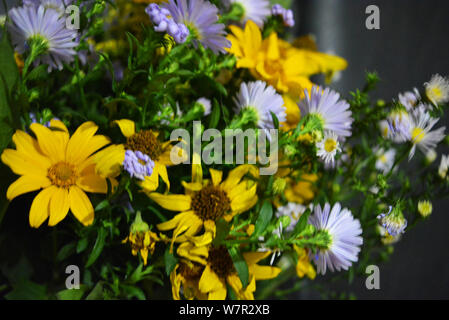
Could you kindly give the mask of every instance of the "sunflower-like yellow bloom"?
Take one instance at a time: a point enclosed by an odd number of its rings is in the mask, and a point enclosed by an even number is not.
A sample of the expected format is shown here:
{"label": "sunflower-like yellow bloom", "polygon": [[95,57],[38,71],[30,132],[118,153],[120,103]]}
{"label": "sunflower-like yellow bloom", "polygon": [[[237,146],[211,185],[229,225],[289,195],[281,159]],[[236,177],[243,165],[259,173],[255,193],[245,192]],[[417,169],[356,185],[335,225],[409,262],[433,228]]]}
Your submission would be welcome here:
{"label": "sunflower-like yellow bloom", "polygon": [[[9,166],[13,172],[22,176],[9,186],[6,197],[11,200],[22,194],[42,189],[33,200],[29,215],[29,222],[32,227],[37,228],[49,217],[49,226],[54,226],[66,217],[69,209],[78,220],[85,226],[92,224],[94,217],[94,209],[85,192],[106,193],[108,188],[106,178],[97,175],[95,171],[95,164],[92,154],[110,143],[109,139],[102,135],[95,135],[98,128],[93,122],[86,122],[79,127],[71,137],[65,125],[60,120],[52,120],[49,128],[34,122],[30,127],[37,139],[20,130],[16,131],[12,138],[17,149],[5,149],[1,156],[2,162]],[[112,185],[116,186],[116,181],[111,179]]]}
{"label": "sunflower-like yellow bloom", "polygon": [[238,58],[237,68],[247,68],[255,78],[265,81],[283,93],[288,93],[292,96],[297,97],[302,97],[305,89],[311,90],[313,83],[309,80],[310,76],[321,73],[333,73],[347,68],[347,62],[342,58],[314,51],[309,48],[296,48],[289,43],[279,38],[275,32],[271,33],[266,39],[262,39],[262,35],[261,31],[255,23],[251,20],[246,23],[244,30],[234,25],[229,27],[233,34],[227,37],[233,45],[227,50]]}
{"label": "sunflower-like yellow bloom", "polygon": [[169,190],[170,184],[166,167],[173,164],[170,159],[170,154],[172,150],[171,141],[163,142],[159,141],[159,133],[151,130],[144,130],[136,131],[135,124],[132,120],[123,119],[114,121],[119,127],[122,133],[127,139],[126,144],[113,145],[99,152],[95,158],[97,165],[97,172],[102,176],[108,177],[112,176],[116,177],[120,174],[125,157],[126,150],[139,151],[149,156],[154,161],[155,165],[151,176],[147,177],[140,184],[143,189],[150,192],[156,190],[159,185],[159,177],[161,177]]}
{"label": "sunflower-like yellow bloom", "polygon": [[299,278],[303,278],[305,276],[309,277],[311,280],[315,279],[316,275],[316,271],[312,264],[311,264],[307,250],[303,248],[297,247],[295,244],[294,249],[298,257],[298,259],[296,267],[296,271]]}
{"label": "sunflower-like yellow bloom", "polygon": [[156,233],[149,230],[148,224],[143,221],[141,217],[141,213],[138,211],[135,220],[131,226],[129,236],[122,241],[123,244],[129,242],[131,246],[132,255],[136,256],[139,251],[145,265],[147,265],[148,257],[148,253],[153,254],[155,249],[156,243],[161,240]]}
{"label": "sunflower-like yellow bloom", "polygon": [[[242,165],[232,170],[225,181],[222,181],[222,172],[214,169],[210,169],[212,181],[204,180],[201,165],[192,164],[192,183],[182,182],[186,191],[184,196],[175,194],[165,195],[158,193],[148,193],[148,196],[162,207],[168,210],[181,212],[172,219],[157,226],[159,230],[164,231],[173,230],[172,242],[182,242],[188,239],[195,242],[197,245],[209,243],[215,235],[215,222],[222,218],[229,222],[235,216],[248,210],[256,204],[258,199],[256,192],[257,188],[257,184],[253,181],[243,178],[248,173],[254,177],[258,177],[259,170],[254,166],[248,165]],[[207,231],[201,236],[191,238],[200,232],[203,227]]]}
{"label": "sunflower-like yellow bloom", "polygon": [[225,247],[201,246],[199,247],[190,242],[184,242],[178,247],[177,254],[186,259],[181,260],[170,276],[172,287],[173,299],[180,299],[180,290],[182,285],[185,299],[193,299],[224,300],[227,296],[227,284],[233,290],[238,299],[247,300],[253,300],[256,289],[256,280],[262,280],[273,279],[280,273],[281,269],[276,267],[258,265],[257,263],[270,255],[272,252],[246,252],[242,254],[248,266],[249,276],[249,282],[246,288],[244,288],[235,268],[231,257]]}

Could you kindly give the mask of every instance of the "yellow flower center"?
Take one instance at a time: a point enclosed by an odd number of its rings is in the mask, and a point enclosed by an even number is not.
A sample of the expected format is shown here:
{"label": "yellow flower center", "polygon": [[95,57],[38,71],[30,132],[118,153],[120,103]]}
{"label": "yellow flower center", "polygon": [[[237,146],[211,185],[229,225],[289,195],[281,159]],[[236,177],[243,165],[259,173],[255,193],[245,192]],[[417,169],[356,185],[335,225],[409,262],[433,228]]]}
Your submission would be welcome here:
{"label": "yellow flower center", "polygon": [[412,140],[416,145],[416,143],[420,143],[423,139],[425,137],[425,133],[423,129],[419,128],[414,128],[412,131]]}
{"label": "yellow flower center", "polygon": [[385,164],[386,162],[387,164],[387,157],[385,155],[381,155],[379,158],[380,161]]}
{"label": "yellow flower center", "polygon": [[329,153],[333,152],[336,149],[337,145],[337,141],[333,139],[329,138],[325,141],[324,145],[324,149]]}
{"label": "yellow flower center", "polygon": [[222,217],[226,213],[231,210],[231,202],[225,191],[219,187],[210,185],[205,187],[195,194],[192,198],[192,203],[191,201],[192,208],[197,216],[203,220],[211,220],[215,221]]}
{"label": "yellow flower center", "polygon": [[432,98],[437,100],[441,98],[443,94],[443,93],[440,87],[433,87],[428,90],[428,95],[432,97]]}
{"label": "yellow flower center", "polygon": [[53,184],[59,187],[67,188],[71,186],[76,184],[77,175],[75,166],[69,163],[65,162],[59,162],[49,168],[47,176]]}
{"label": "yellow flower center", "polygon": [[157,161],[159,157],[163,152],[161,144],[156,136],[152,131],[148,130],[143,130],[129,137],[125,145],[125,149],[135,151],[139,151],[149,156],[153,161]]}
{"label": "yellow flower center", "polygon": [[223,245],[219,247],[209,249],[208,259],[208,263],[213,271],[221,278],[225,278],[235,272],[234,264],[230,255],[228,251]]}

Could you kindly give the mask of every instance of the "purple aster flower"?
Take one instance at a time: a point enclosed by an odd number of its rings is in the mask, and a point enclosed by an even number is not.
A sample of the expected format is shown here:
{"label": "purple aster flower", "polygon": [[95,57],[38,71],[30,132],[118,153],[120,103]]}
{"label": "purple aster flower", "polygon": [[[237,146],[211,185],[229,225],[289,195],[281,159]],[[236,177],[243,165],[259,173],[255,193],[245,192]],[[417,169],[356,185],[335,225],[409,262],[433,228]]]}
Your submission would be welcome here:
{"label": "purple aster flower", "polygon": [[407,227],[407,221],[398,207],[393,208],[392,206],[389,206],[389,210],[388,213],[383,213],[377,216],[377,218],[381,226],[386,229],[389,235],[395,237],[405,232],[405,228]]}
{"label": "purple aster flower", "polygon": [[361,226],[359,220],[355,219],[350,211],[346,208],[342,209],[340,203],[336,203],[332,208],[327,202],[322,210],[320,205],[314,206],[314,214],[309,217],[308,222],[314,226],[318,230],[326,231],[330,237],[330,243],[327,248],[319,248],[317,255],[317,273],[324,275],[328,267],[331,272],[343,270],[347,270],[352,264],[358,260],[358,254],[360,251],[360,247],[363,243],[362,232]]}
{"label": "purple aster flower", "polygon": [[271,12],[273,16],[278,16],[282,17],[285,26],[290,27],[294,27],[295,23],[293,12],[292,10],[283,8],[280,4],[274,4],[272,8]]}
{"label": "purple aster flower", "polygon": [[415,87],[413,92],[409,91],[402,94],[399,94],[399,100],[402,105],[409,111],[411,110],[418,105],[419,100],[421,100],[421,97],[419,92]]}
{"label": "purple aster flower", "polygon": [[162,4],[162,8],[167,9],[170,13],[170,15],[176,23],[185,25],[193,36],[193,43],[196,48],[199,41],[205,48],[209,48],[217,55],[219,52],[226,53],[225,48],[229,48],[231,45],[230,41],[226,39],[225,24],[217,24],[218,18],[218,8],[206,0],[169,0],[169,2]]}
{"label": "purple aster flower", "polygon": [[125,170],[129,173],[131,177],[135,177],[143,181],[147,176],[151,176],[155,165],[154,161],[147,155],[142,153],[143,152],[137,151],[127,150],[125,153],[125,158],[123,164]]}
{"label": "purple aster flower", "polygon": [[31,44],[35,41],[39,42],[46,48],[45,52],[36,58],[34,63],[37,65],[41,63],[48,64],[48,72],[55,68],[61,70],[63,67],[63,63],[67,63],[72,62],[76,53],[74,49],[78,44],[76,40],[78,34],[76,30],[68,29],[67,30],[65,20],[56,10],[46,9],[41,5],[37,7],[31,6],[26,6],[10,9],[9,14],[12,22],[8,24],[8,28],[11,33],[13,43],[17,52],[22,54],[29,49]]}
{"label": "purple aster flower", "polygon": [[237,4],[241,6],[244,12],[242,20],[243,24],[250,20],[254,22],[261,28],[262,28],[266,19],[270,14],[270,7],[269,9],[270,4],[268,0],[230,0],[230,3]]}
{"label": "purple aster flower", "polygon": [[350,106],[345,100],[340,100],[340,94],[328,88],[323,91],[319,87],[314,86],[309,94],[308,90],[305,90],[305,97],[299,104],[302,116],[309,114],[316,116],[321,120],[324,130],[334,131],[338,136],[347,137],[351,135],[351,126],[353,121],[352,117],[352,112],[349,110]]}
{"label": "purple aster flower", "polygon": [[188,29],[184,24],[180,23],[176,23],[170,16],[170,12],[165,8],[161,8],[156,4],[152,2],[145,10],[154,25],[154,30],[158,32],[167,32],[171,36],[172,36],[177,43],[184,43],[190,33]]}
{"label": "purple aster flower", "polygon": [[55,10],[61,15],[65,13],[65,8],[73,2],[73,0],[23,0],[23,5],[26,6],[33,6],[37,8],[41,5],[46,9],[51,9]]}
{"label": "purple aster flower", "polygon": [[259,80],[255,82],[250,82],[247,84],[243,82],[240,87],[240,91],[234,100],[237,106],[234,112],[238,113],[244,110],[249,110],[255,117],[255,121],[260,129],[273,129],[274,127],[273,118],[270,112],[274,113],[280,122],[286,122],[286,109],[284,105],[284,101],[281,95],[277,94],[275,89],[264,82]]}

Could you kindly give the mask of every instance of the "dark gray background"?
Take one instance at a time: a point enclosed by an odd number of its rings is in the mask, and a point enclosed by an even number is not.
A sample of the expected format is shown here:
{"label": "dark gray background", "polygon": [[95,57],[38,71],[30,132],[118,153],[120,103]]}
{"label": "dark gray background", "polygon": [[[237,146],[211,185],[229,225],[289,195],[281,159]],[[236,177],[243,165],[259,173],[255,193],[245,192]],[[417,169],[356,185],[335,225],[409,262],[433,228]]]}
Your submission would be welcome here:
{"label": "dark gray background", "polygon": [[[341,79],[331,86],[345,95],[350,91],[363,87],[365,71],[377,71],[382,80],[372,97],[388,100],[397,97],[398,93],[422,86],[435,72],[449,77],[449,0],[384,0],[380,1],[350,0],[294,0],[296,18],[299,19],[295,32],[298,36],[309,33],[315,34],[320,51],[331,51],[347,59],[350,65],[343,73]],[[367,290],[364,285],[365,279],[357,279],[351,288],[358,298],[369,299],[449,299],[449,223],[448,200],[435,200],[434,211],[430,219],[419,225],[409,233],[406,233],[401,241],[395,245],[395,251],[389,262],[380,266],[380,290]],[[365,21],[368,16],[365,12],[366,7],[372,4],[379,6],[381,23],[380,30],[366,30]],[[316,295],[305,293],[301,297],[316,297]],[[443,121],[449,129],[448,115]],[[446,146],[445,153],[449,152]]]}
{"label": "dark gray background", "polygon": [[[354,0],[294,0],[295,14],[298,21],[295,31],[297,35],[311,33],[315,33],[320,51],[331,51],[347,59],[349,63],[348,69],[344,71],[340,80],[331,86],[345,95],[350,91],[363,86],[365,70],[377,71],[382,79],[378,89],[373,96],[387,100],[397,97],[397,93],[421,86],[435,73],[449,76],[449,19],[449,0],[388,0],[376,1]],[[429,220],[421,224],[410,233],[406,233],[401,241],[395,245],[395,251],[390,261],[380,266],[381,276],[381,289],[368,291],[364,285],[364,279],[357,279],[350,289],[361,299],[449,299],[449,223],[448,200],[439,200],[434,202],[434,212]],[[368,31],[365,27],[365,8],[371,4],[375,4],[380,8],[381,18],[381,30]],[[299,298],[318,298],[316,294],[304,291],[300,294]],[[7,0],[8,6],[16,1]],[[4,12],[0,4],[0,13]],[[446,126],[449,121],[445,119]]]}

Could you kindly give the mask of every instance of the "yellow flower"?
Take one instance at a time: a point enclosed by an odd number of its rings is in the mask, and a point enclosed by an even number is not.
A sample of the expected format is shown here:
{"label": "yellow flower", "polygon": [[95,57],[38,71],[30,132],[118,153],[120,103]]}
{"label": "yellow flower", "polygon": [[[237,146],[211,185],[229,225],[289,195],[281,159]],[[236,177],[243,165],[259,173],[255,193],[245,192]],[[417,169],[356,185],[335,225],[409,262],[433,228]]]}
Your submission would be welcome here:
{"label": "yellow flower", "polygon": [[[247,165],[242,165],[230,171],[227,179],[222,182],[222,172],[214,169],[210,169],[212,182],[203,179],[202,169],[200,164],[198,165],[192,164],[192,183],[182,182],[186,191],[184,195],[170,194],[172,195],[165,195],[157,193],[148,193],[149,197],[161,206],[167,210],[181,212],[172,219],[157,226],[159,230],[164,231],[173,230],[172,243],[176,241],[181,242],[189,239],[198,245],[210,243],[215,234],[215,222],[221,218],[230,221],[234,216],[239,214],[248,210],[256,204],[258,199],[256,192],[257,184],[252,181],[242,178],[249,173],[254,177],[258,177],[258,171],[255,166]],[[193,238],[203,227],[206,231],[203,235]]]}
{"label": "yellow flower", "polygon": [[228,35],[228,40],[230,40],[232,45],[228,51],[237,57],[237,68],[247,68],[255,78],[265,81],[283,93],[288,93],[294,97],[302,97],[305,89],[311,89],[313,83],[309,80],[310,76],[320,73],[331,73],[345,69],[348,63],[342,58],[314,51],[308,48],[298,48],[294,47],[289,43],[279,38],[275,32],[271,33],[266,39],[262,39],[261,31],[253,21],[248,21],[244,30],[236,26],[230,26],[233,35]]}
{"label": "yellow flower", "polygon": [[127,139],[126,144],[112,145],[98,153],[95,158],[97,163],[97,172],[102,176],[119,176],[125,156],[126,150],[139,151],[147,155],[153,160],[155,164],[152,175],[146,178],[140,184],[143,189],[150,192],[156,190],[159,185],[159,177],[161,177],[169,190],[170,184],[167,171],[167,165],[173,165],[170,159],[170,155],[172,148],[170,141],[162,142],[158,139],[159,133],[151,130],[141,130],[136,133],[135,124],[132,120],[125,119],[113,121],[119,126],[122,133]]}
{"label": "yellow flower", "polygon": [[122,241],[122,243],[130,243],[133,255],[136,256],[139,251],[145,266],[147,263],[148,257],[148,253],[153,254],[155,249],[156,243],[161,240],[156,233],[150,231],[148,224],[143,221],[141,217],[141,213],[139,210],[136,215],[135,221],[131,224],[129,236]]}
{"label": "yellow flower", "polygon": [[[34,199],[30,209],[29,220],[31,226],[37,228],[49,217],[49,225],[54,226],[66,217],[69,209],[78,220],[85,226],[90,225],[94,219],[94,209],[85,192],[102,193],[107,193],[107,180],[95,173],[95,165],[92,154],[111,142],[107,137],[95,134],[98,128],[93,122],[86,122],[79,127],[71,137],[65,125],[60,120],[52,120],[50,126],[53,130],[34,122],[30,127],[37,139],[18,129],[12,137],[17,149],[5,149],[1,156],[2,162],[9,166],[13,172],[22,176],[9,186],[6,197],[11,200],[20,195],[33,191],[43,189]],[[112,185],[116,186],[116,181],[112,179]]]}
{"label": "yellow flower", "polygon": [[282,123],[282,125],[280,128],[284,131],[288,131],[292,130],[296,128],[301,118],[300,111],[299,107],[295,100],[288,95],[284,94],[283,97],[286,109],[286,121]]}
{"label": "yellow flower", "polygon": [[418,204],[418,211],[420,215],[424,218],[428,217],[432,212],[433,211],[433,207],[431,202],[429,201],[419,201]]}
{"label": "yellow flower", "polygon": [[298,259],[296,267],[296,271],[299,278],[303,278],[306,274],[312,281],[316,277],[316,273],[315,269],[311,263],[310,262],[309,256],[307,250],[303,248],[297,247],[295,244],[294,249],[298,257]]}
{"label": "yellow flower", "polygon": [[[171,276],[172,290],[174,299],[180,299],[179,291],[183,284],[184,297],[213,300],[222,300],[226,299],[227,293],[227,284],[233,290],[238,299],[247,300],[253,300],[256,289],[256,281],[276,278],[282,269],[275,267],[258,265],[257,263],[270,255],[271,252],[247,252],[242,254],[248,266],[249,276],[249,282],[246,288],[244,288],[235,268],[231,257],[225,247],[197,246],[190,242],[185,242],[179,246],[177,254],[191,262],[191,269],[186,269],[180,262],[178,269],[175,269]],[[185,295],[186,290],[189,294]],[[177,270],[181,271],[177,274]]]}

